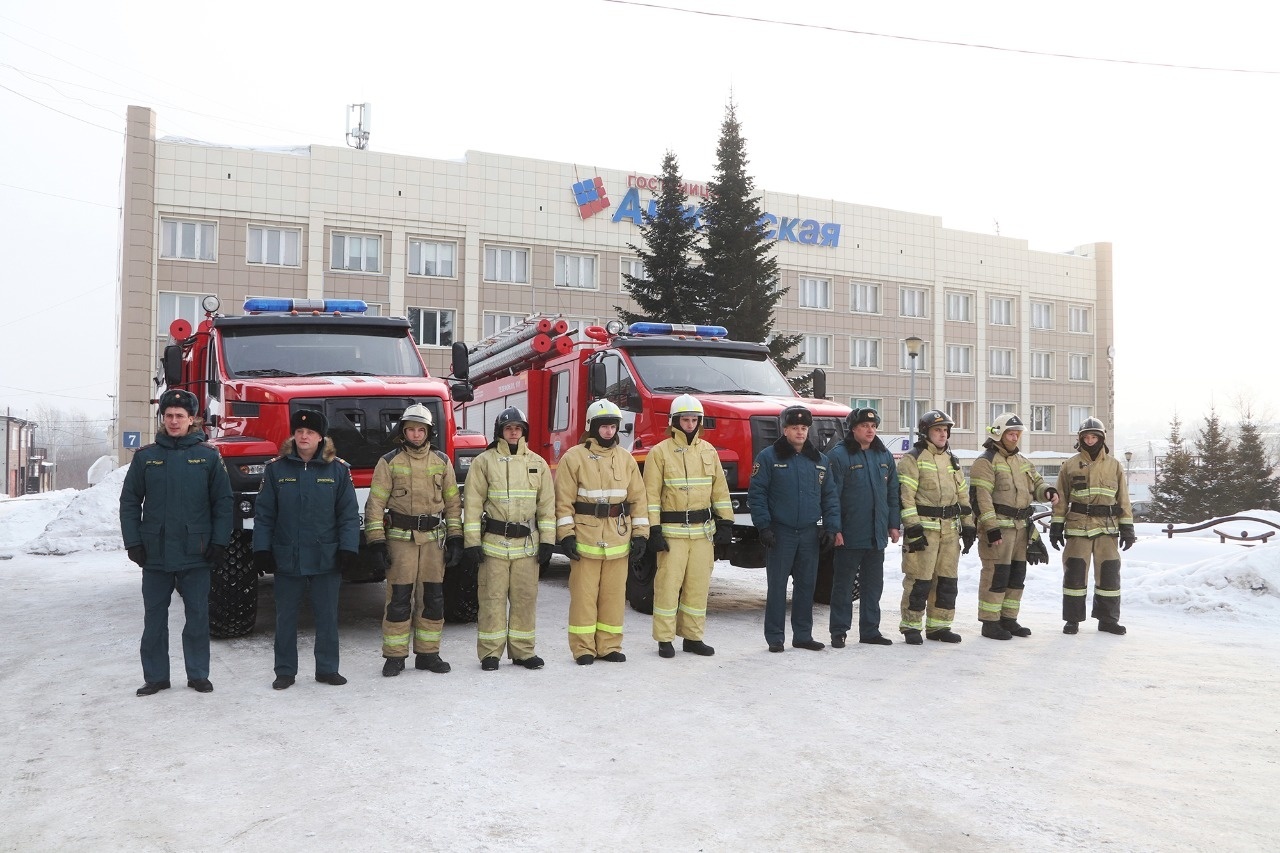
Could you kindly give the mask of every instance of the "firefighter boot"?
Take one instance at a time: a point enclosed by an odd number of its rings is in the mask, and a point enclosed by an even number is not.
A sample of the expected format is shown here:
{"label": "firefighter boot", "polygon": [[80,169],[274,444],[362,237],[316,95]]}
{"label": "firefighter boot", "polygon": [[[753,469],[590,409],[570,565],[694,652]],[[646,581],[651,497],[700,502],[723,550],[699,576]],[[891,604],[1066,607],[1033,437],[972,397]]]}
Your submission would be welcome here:
{"label": "firefighter boot", "polygon": [[905,642],[910,645],[923,645],[923,640],[920,631],[915,629],[908,629],[902,633],[904,633]]}
{"label": "firefighter boot", "polygon": [[1099,621],[1098,626],[1099,631],[1113,634],[1119,636],[1125,635],[1127,631],[1126,627],[1115,622],[1107,622]]}
{"label": "firefighter boot", "polygon": [[481,667],[483,671],[496,671],[499,667],[499,658],[491,656],[484,658],[481,662]]}
{"label": "firefighter boot", "polygon": [[439,653],[418,653],[415,658],[415,668],[419,670],[428,670],[434,673],[448,673],[451,669],[451,665],[441,659]]}
{"label": "firefighter boot", "polygon": [[936,630],[926,632],[926,637],[930,640],[938,641],[948,643],[957,643],[961,642],[961,636],[953,631],[949,628],[943,628]]}
{"label": "firefighter boot", "polygon": [[540,669],[545,665],[545,661],[537,655],[533,655],[527,658],[519,659],[514,661],[515,664],[530,670]]}
{"label": "firefighter boot", "polygon": [[684,639],[682,645],[683,651],[703,656],[710,656],[714,655],[714,648],[699,640]]}
{"label": "firefighter boot", "polygon": [[1031,630],[1019,624],[1015,618],[1011,617],[1002,617],[999,623],[1002,628],[1014,636],[1021,637],[1026,637],[1031,635]]}
{"label": "firefighter boot", "polygon": [[608,662],[626,662],[626,657],[624,653],[620,651],[614,651],[596,658]]}
{"label": "firefighter boot", "polygon": [[661,658],[673,658],[675,654],[673,643],[668,641],[669,642],[658,642],[658,652]]}
{"label": "firefighter boot", "polygon": [[1001,623],[994,621],[981,621],[982,630],[980,634],[984,637],[999,640],[1010,640],[1012,636],[1011,632],[1002,627]]}
{"label": "firefighter boot", "polygon": [[394,677],[399,675],[405,668],[405,658],[399,657],[386,657],[382,671],[383,677]]}

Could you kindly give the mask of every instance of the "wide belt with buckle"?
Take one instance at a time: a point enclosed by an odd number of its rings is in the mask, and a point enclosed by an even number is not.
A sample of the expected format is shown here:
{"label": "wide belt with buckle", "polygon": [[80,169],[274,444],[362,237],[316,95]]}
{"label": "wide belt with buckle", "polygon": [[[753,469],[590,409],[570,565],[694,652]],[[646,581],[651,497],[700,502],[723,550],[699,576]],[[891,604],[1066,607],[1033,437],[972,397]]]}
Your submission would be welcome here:
{"label": "wide belt with buckle", "polygon": [[614,504],[585,502],[575,502],[573,505],[575,514],[587,515],[599,518],[621,516],[629,510],[629,503],[623,502]]}
{"label": "wide belt with buckle", "polygon": [[484,524],[485,532],[501,535],[506,538],[516,539],[530,537],[531,529],[525,525],[486,518]]}
{"label": "wide belt with buckle", "polygon": [[399,529],[420,532],[432,531],[440,525],[443,518],[439,515],[407,515],[389,511],[391,526]]}
{"label": "wide belt with buckle", "polygon": [[701,524],[711,519],[712,515],[710,507],[696,510],[676,511],[661,511],[660,516],[660,524]]}
{"label": "wide belt with buckle", "polygon": [[971,510],[969,508],[958,505],[952,505],[944,507],[921,506],[917,504],[917,511],[920,516],[934,518],[955,518],[960,516],[969,514]]}
{"label": "wide belt with buckle", "polygon": [[1114,515],[1118,515],[1118,507],[1112,504],[1100,505],[1092,505],[1073,502],[1070,505],[1070,512],[1093,516],[1098,516],[1109,517]]}
{"label": "wide belt with buckle", "polygon": [[1026,520],[1031,518],[1034,514],[1034,508],[1029,506],[1021,509],[1014,508],[1006,505],[994,504],[994,509],[997,514],[1001,516],[1017,520]]}

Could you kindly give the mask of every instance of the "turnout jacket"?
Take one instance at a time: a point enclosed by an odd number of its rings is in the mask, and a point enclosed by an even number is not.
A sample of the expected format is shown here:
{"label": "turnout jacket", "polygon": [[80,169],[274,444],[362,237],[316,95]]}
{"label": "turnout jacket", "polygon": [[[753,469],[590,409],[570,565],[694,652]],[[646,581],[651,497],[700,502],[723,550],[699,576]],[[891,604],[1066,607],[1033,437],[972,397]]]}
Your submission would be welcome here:
{"label": "turnout jacket", "polygon": [[965,485],[965,478],[958,461],[948,448],[940,449],[927,440],[920,440],[900,461],[898,467],[902,511],[901,520],[905,527],[920,526],[928,530],[941,531],[943,518],[920,510],[920,506],[945,511],[954,507],[956,527],[970,522],[972,510]]}
{"label": "turnout jacket", "polygon": [[999,441],[989,438],[984,444],[985,452],[973,462],[970,472],[970,479],[976,504],[974,508],[978,515],[977,526],[982,534],[993,528],[1012,529],[1026,525],[1026,519],[1018,520],[1001,513],[996,506],[1020,510],[1027,509],[1033,501],[1046,501],[1048,486],[1034,466],[1017,450],[1010,452]]}
{"label": "turnout jacket", "polygon": [[[468,500],[464,502],[464,546],[471,547],[483,545],[485,554],[507,560],[536,556],[540,542],[554,544],[555,528],[554,488],[549,467],[542,458],[528,450],[526,440],[522,436],[514,454],[505,439],[498,439],[473,460],[467,477],[466,488]],[[484,532],[484,519],[526,526],[531,531],[528,536],[516,538]]]}
{"label": "turnout jacket", "polygon": [[210,543],[226,547],[232,535],[233,500],[228,476],[218,452],[205,442],[206,434],[193,425],[186,435],[174,438],[161,431],[153,443],[137,450],[131,461],[120,495],[120,514],[122,538],[126,548],[142,544],[146,550],[146,569],[176,572],[208,565],[204,555]]}
{"label": "turnout jacket", "polygon": [[821,520],[825,530],[833,535],[842,531],[839,499],[829,474],[828,460],[808,441],[797,454],[785,437],[781,436],[758,454],[754,463],[748,493],[752,522],[758,530],[775,524],[793,528],[809,527]]}
{"label": "turnout jacket", "polygon": [[[1122,465],[1111,456],[1104,444],[1095,460],[1083,450],[1062,464],[1057,481],[1059,501],[1054,510],[1052,522],[1064,524],[1064,535],[1093,538],[1104,535],[1117,536],[1121,524],[1133,525],[1133,515]],[[1086,513],[1077,510],[1089,507],[1093,512]]]}
{"label": "turnout jacket", "polygon": [[891,453],[877,435],[865,451],[855,440],[845,440],[828,454],[832,482],[840,503],[841,522],[840,530],[844,538],[844,547],[851,549],[884,549],[888,545],[888,530],[901,527],[900,487],[896,464]]}
{"label": "turnout jacket", "polygon": [[681,522],[662,525],[662,533],[669,538],[708,537],[708,531],[714,532],[714,519],[733,520],[733,511],[726,479],[715,447],[701,438],[702,430],[700,426],[691,444],[684,432],[675,427],[668,427],[669,437],[649,450],[643,475],[648,501],[647,509],[650,528],[661,523],[661,513],[710,510],[711,516],[704,521],[687,524]]}
{"label": "turnout jacket", "polygon": [[360,541],[360,512],[348,464],[337,457],[332,440],[325,437],[315,457],[306,462],[297,454],[294,440],[290,437],[282,444],[280,455],[265,465],[262,487],[256,502],[253,535],[253,550],[271,552],[275,560],[277,574],[312,575],[338,571],[337,552],[344,551],[358,554]]}
{"label": "turnout jacket", "polygon": [[[406,444],[380,458],[375,467],[365,510],[365,531],[369,542],[391,539],[419,544],[438,540],[442,537],[462,536],[461,499],[453,467],[447,456],[427,443],[420,448],[414,448]],[[406,530],[393,525],[384,526],[384,511],[414,516],[428,515],[443,516],[443,522],[431,530]]]}
{"label": "turnout jacket", "polygon": [[[649,537],[649,519],[645,509],[646,493],[638,467],[630,452],[616,443],[605,449],[591,436],[582,443],[568,450],[559,461],[555,479],[555,509],[558,539],[575,536],[580,554],[589,559],[612,560],[629,555],[631,537]],[[627,514],[603,517],[577,512],[575,503],[606,504],[617,505],[626,502]]]}

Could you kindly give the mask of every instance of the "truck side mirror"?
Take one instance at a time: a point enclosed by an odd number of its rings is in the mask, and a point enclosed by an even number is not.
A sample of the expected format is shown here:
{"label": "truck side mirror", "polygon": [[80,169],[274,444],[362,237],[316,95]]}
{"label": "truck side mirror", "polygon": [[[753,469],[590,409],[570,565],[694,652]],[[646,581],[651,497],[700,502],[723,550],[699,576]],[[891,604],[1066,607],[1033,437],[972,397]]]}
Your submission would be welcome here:
{"label": "truck side mirror", "polygon": [[461,380],[465,380],[469,378],[469,362],[467,345],[463,342],[459,341],[455,341],[452,346],[452,372],[454,377]]}
{"label": "truck side mirror", "polygon": [[450,391],[454,403],[465,403],[472,402],[474,398],[473,388],[469,383],[463,382],[450,384]]}
{"label": "truck side mirror", "polygon": [[182,350],[181,346],[174,344],[165,347],[162,356],[162,368],[166,385],[171,387],[179,385],[182,380]]}
{"label": "truck side mirror", "polygon": [[813,386],[812,393],[812,397],[816,399],[826,399],[827,393],[826,371],[820,368],[815,368],[812,374]]}
{"label": "truck side mirror", "polygon": [[592,399],[598,399],[604,397],[607,389],[607,375],[605,366],[600,360],[589,364],[588,381],[588,396]]}

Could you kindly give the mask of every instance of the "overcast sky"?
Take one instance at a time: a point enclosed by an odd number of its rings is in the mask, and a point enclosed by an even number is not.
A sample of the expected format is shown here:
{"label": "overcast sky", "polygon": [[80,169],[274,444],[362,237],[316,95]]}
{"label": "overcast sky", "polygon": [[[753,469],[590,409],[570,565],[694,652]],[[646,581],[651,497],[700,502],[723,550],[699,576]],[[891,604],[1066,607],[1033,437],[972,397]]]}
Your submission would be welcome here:
{"label": "overcast sky", "polygon": [[[1033,249],[1061,251],[1096,240],[1115,244],[1117,413],[1120,430],[1164,424],[1175,411],[1194,423],[1213,404],[1231,419],[1241,396],[1262,412],[1280,417],[1280,389],[1264,337],[1275,325],[1280,63],[1273,44],[1280,8],[1256,2],[1198,4],[874,2],[693,0],[661,6],[603,0],[327,3],[17,2],[0,7],[0,96],[6,132],[0,167],[0,216],[11,258],[0,283],[0,408],[20,414],[41,400],[107,419],[115,386],[118,203],[125,106],[134,103],[157,109],[159,133],[230,144],[342,145],[346,103],[373,103],[371,149],[432,158],[460,158],[469,149],[655,173],[671,148],[689,179],[709,178],[725,102],[733,92],[758,188],[941,216],[945,227],[1027,239]],[[1126,60],[1099,63],[1035,52]],[[1251,69],[1248,73],[1167,66]]]}

